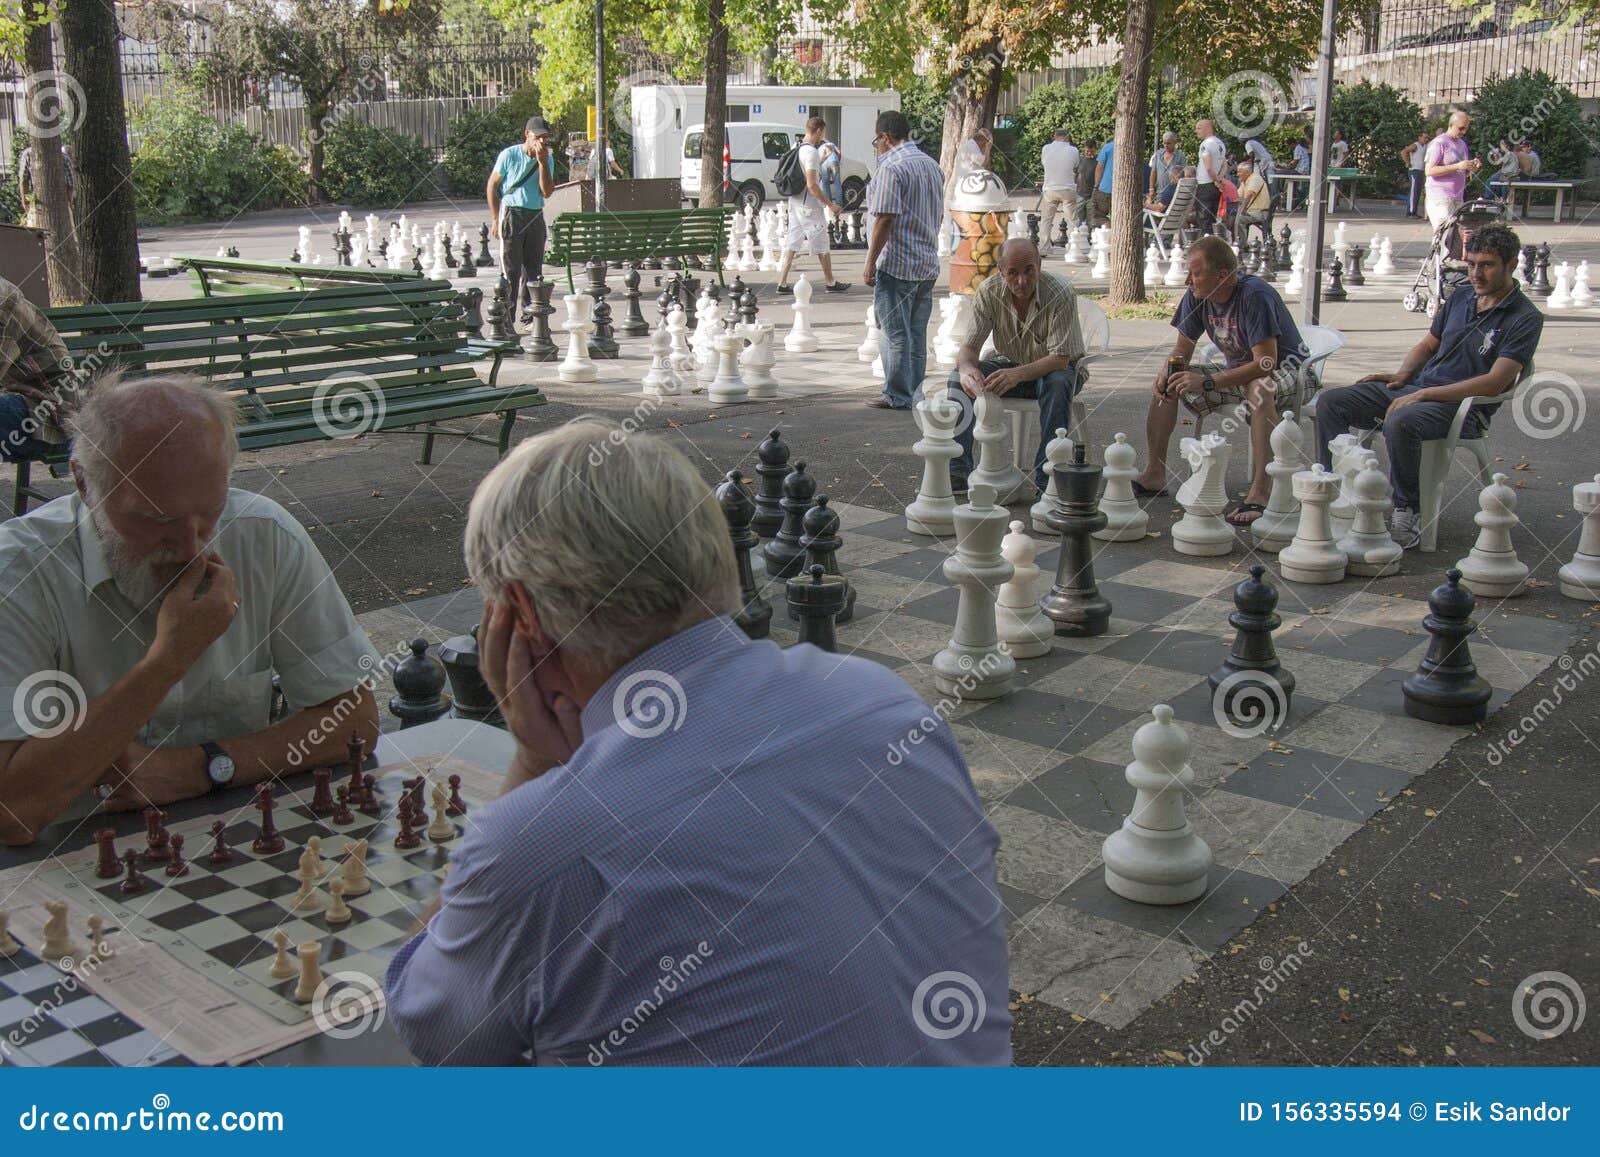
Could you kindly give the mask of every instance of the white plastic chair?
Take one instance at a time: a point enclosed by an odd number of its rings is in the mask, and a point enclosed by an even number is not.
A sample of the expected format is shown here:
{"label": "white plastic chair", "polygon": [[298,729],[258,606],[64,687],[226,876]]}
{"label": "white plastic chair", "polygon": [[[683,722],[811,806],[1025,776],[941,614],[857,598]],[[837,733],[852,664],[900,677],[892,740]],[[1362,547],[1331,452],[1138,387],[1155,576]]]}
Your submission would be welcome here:
{"label": "white plastic chair", "polygon": [[1186,177],[1176,182],[1173,198],[1163,213],[1158,213],[1148,207],[1143,209],[1143,227],[1148,242],[1152,239],[1163,262],[1170,257],[1170,245],[1191,214],[1196,194],[1197,179]]}
{"label": "white plastic chair", "polygon": [[[1025,437],[1036,429],[1040,411],[1037,399],[1002,397],[1002,408],[1009,415],[1013,462],[1030,477],[1038,441]],[[1096,303],[1079,294],[1077,298],[1078,318],[1086,352],[1078,361],[1078,366],[1085,368],[1108,354],[1110,341],[1110,324],[1104,310]],[[1072,432],[1075,439],[1088,447],[1090,460],[1094,460],[1096,449],[1088,423],[1088,412],[1080,390],[1071,403]]]}
{"label": "white plastic chair", "polygon": [[[1306,445],[1308,457],[1314,460],[1316,447],[1315,402],[1320,385],[1313,387],[1313,382],[1320,383],[1325,376],[1324,367],[1329,358],[1347,344],[1347,336],[1334,328],[1302,323],[1297,327],[1310,354],[1299,369],[1293,401],[1288,408],[1294,411]],[[1209,339],[1202,339],[1196,346],[1191,361],[1195,364],[1222,360],[1221,353]],[[1253,446],[1250,442],[1247,428],[1245,435],[1248,472],[1254,477]],[[1208,415],[1195,414],[1194,437],[1201,438]]]}

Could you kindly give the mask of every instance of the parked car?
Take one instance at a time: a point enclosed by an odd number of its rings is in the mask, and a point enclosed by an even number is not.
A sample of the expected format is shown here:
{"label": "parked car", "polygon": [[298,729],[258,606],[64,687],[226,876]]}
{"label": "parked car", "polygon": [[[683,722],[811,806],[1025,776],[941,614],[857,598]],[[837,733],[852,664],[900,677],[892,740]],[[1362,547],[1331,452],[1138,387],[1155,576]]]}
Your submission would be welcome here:
{"label": "parked car", "polygon": [[1394,50],[1446,44],[1478,39],[1492,38],[1500,34],[1498,26],[1492,19],[1478,22],[1465,21],[1448,24],[1429,32],[1416,33],[1401,37],[1390,43],[1387,50]]}
{"label": "parked car", "polygon": [[[778,162],[805,137],[803,128],[778,123],[738,122],[726,125],[728,153],[730,160],[728,179],[740,202],[758,210],[766,200],[777,197],[774,184]],[[692,125],[685,131],[683,139],[681,188],[684,199],[697,200],[700,189],[700,160],[704,125]],[[844,207],[852,211],[863,203],[870,174],[866,165],[846,154],[841,167]]]}

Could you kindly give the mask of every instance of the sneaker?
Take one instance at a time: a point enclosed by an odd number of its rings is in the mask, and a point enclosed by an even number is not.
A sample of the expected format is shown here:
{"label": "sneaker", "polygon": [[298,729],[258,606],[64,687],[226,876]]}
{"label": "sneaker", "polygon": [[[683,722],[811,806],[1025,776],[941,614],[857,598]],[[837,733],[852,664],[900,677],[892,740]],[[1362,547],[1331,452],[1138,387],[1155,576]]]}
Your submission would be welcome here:
{"label": "sneaker", "polygon": [[827,292],[834,293],[841,293],[845,292],[850,288],[850,284],[840,281],[836,281],[830,284],[826,284],[824,288]]}
{"label": "sneaker", "polygon": [[1391,537],[1404,549],[1413,549],[1419,546],[1422,537],[1419,512],[1411,510],[1398,509],[1394,511]]}
{"label": "sneaker", "polygon": [[790,285],[780,284],[776,286],[776,293],[780,295],[792,295],[793,289]]}

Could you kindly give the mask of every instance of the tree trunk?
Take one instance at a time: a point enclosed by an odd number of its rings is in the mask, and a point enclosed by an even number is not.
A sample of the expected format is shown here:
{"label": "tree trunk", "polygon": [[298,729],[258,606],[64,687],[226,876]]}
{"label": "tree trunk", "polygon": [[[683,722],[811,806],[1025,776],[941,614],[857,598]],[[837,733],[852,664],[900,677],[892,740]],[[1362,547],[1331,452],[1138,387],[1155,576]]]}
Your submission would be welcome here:
{"label": "tree trunk", "polygon": [[77,226],[86,298],[102,303],[140,300],[137,225],[123,92],[118,23],[112,0],[73,0],[63,6],[60,18],[64,72],[74,78],[82,92],[84,107],[73,112],[77,165],[77,204],[82,207]]}
{"label": "tree trunk", "polygon": [[724,176],[723,159],[727,105],[727,78],[729,54],[729,34],[725,19],[725,0],[708,0],[708,39],[706,59],[705,104],[701,153],[699,207],[721,206]]}
{"label": "tree trunk", "polygon": [[1144,183],[1145,129],[1151,61],[1155,0],[1130,0],[1121,54],[1122,65],[1117,102],[1110,224],[1110,306],[1144,302],[1143,267],[1142,195]]}
{"label": "tree trunk", "polygon": [[946,177],[947,196],[954,178],[956,152],[979,128],[992,127],[997,111],[1005,52],[997,40],[991,40],[972,57],[964,59],[952,82],[950,95],[947,101],[940,155],[940,163]]}
{"label": "tree trunk", "polygon": [[330,106],[328,101],[319,99],[314,101],[308,98],[305,108],[306,126],[303,131],[307,146],[308,200],[315,205],[326,200],[323,189],[325,152],[325,139],[329,125]]}
{"label": "tree trunk", "polygon": [[54,65],[51,25],[43,24],[30,28],[25,41],[25,58],[28,72],[26,97],[29,109],[58,112],[62,119],[54,125],[30,125],[30,176],[37,210],[35,222],[45,233],[46,268],[51,305],[81,305],[85,298],[77,239],[73,224],[71,189],[67,179],[60,134],[74,114],[69,104],[52,99],[60,94],[49,91],[60,81]]}

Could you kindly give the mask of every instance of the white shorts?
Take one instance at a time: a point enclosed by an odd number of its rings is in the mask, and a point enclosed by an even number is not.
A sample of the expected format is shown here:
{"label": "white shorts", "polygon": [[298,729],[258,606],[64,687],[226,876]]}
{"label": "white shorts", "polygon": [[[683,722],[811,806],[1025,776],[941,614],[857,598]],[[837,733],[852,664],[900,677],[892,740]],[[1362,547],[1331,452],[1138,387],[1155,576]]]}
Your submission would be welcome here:
{"label": "white shorts", "polygon": [[830,248],[825,215],[822,206],[809,200],[799,207],[792,199],[789,204],[789,226],[783,245],[784,251],[799,252],[804,245],[813,256],[830,253]]}

